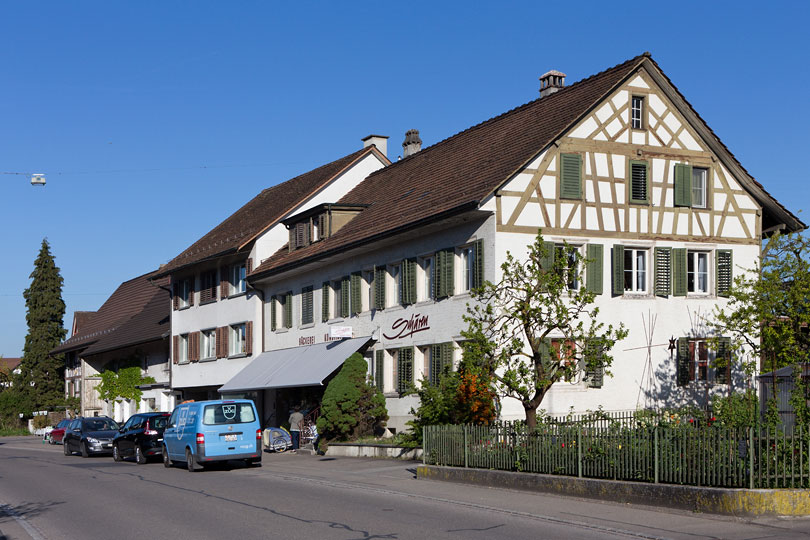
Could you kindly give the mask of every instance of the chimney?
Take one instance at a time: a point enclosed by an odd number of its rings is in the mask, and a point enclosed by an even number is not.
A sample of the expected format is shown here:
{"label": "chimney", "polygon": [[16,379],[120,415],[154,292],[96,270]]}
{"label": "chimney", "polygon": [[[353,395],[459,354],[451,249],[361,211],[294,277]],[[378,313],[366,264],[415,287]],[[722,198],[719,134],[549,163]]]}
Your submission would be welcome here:
{"label": "chimney", "polygon": [[405,139],[402,144],[403,150],[403,157],[405,158],[420,151],[422,142],[419,136],[419,131],[415,129],[411,129],[406,132]]}
{"label": "chimney", "polygon": [[558,91],[566,86],[564,83],[566,74],[555,70],[551,70],[542,75],[539,79],[540,81],[540,96],[541,98]]}
{"label": "chimney", "polygon": [[363,148],[366,148],[372,145],[374,145],[383,155],[387,157],[387,142],[388,138],[387,136],[377,135],[372,134],[365,137],[366,138],[361,139],[363,143]]}

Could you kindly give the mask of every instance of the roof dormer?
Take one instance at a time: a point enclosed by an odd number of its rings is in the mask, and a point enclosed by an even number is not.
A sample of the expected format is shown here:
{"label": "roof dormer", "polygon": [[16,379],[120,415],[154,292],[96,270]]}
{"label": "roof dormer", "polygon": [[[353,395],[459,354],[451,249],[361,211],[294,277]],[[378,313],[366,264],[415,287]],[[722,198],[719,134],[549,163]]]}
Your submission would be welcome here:
{"label": "roof dormer", "polygon": [[360,205],[333,203],[324,203],[281,221],[289,231],[289,250],[294,251],[330,237],[368,206]]}

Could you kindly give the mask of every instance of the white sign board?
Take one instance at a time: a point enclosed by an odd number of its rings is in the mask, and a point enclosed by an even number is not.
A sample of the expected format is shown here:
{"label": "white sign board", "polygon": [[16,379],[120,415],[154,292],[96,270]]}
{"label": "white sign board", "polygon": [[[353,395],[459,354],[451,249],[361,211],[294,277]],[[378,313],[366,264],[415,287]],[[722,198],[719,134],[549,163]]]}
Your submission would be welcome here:
{"label": "white sign board", "polygon": [[330,338],[353,338],[353,328],[346,326],[334,326],[330,328]]}

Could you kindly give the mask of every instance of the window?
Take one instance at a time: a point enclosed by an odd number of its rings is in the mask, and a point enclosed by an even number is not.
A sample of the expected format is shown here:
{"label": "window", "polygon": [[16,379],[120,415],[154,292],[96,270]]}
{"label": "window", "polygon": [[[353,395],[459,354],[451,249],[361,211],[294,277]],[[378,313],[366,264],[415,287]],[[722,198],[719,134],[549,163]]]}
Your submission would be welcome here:
{"label": "window", "polygon": [[375,305],[375,296],[373,284],[374,284],[374,274],[373,270],[368,270],[363,272],[363,278],[362,282],[363,292],[362,296],[363,298],[363,303],[361,311],[371,310]]}
{"label": "window", "polygon": [[614,294],[619,295],[626,293],[643,293],[647,292],[647,250],[631,248],[619,245],[615,245],[613,249]]}
{"label": "window", "polygon": [[215,359],[216,355],[216,329],[209,329],[200,331],[201,346],[200,344],[201,359]]}
{"label": "window", "polygon": [[631,125],[632,129],[644,129],[643,120],[644,98],[639,96],[632,96],[631,105]]}
{"label": "window", "polygon": [[691,196],[692,207],[697,208],[707,208],[707,185],[708,169],[704,168],[693,167],[692,170],[692,198]]}
{"label": "window", "polygon": [[392,279],[393,286],[392,291],[392,296],[394,300],[394,303],[401,303],[402,301],[401,294],[402,290],[401,269],[401,264],[392,265],[389,272]]}
{"label": "window", "polygon": [[417,300],[417,269],[418,265],[416,259],[407,259],[402,261],[400,268],[400,298],[399,300],[402,305],[407,305],[414,304]]}
{"label": "window", "polygon": [[413,368],[414,352],[412,347],[407,347],[396,350],[396,357],[397,375],[396,377],[397,391],[400,395],[404,395],[410,390],[413,385]]}
{"label": "window", "polygon": [[309,286],[302,289],[301,298],[301,324],[304,325],[314,323],[313,308],[313,286]]}
{"label": "window", "polygon": [[424,257],[421,261],[420,267],[421,271],[421,286],[419,290],[418,299],[420,301],[428,300],[434,297],[434,289],[433,285],[434,281],[434,260],[433,255],[429,257]]}
{"label": "window", "polygon": [[554,352],[554,357],[563,371],[563,379],[567,382],[573,382],[577,371],[576,358],[576,346],[573,341],[556,338],[553,338],[550,344]]}
{"label": "window", "polygon": [[242,324],[231,325],[229,334],[229,356],[247,354],[246,343],[246,323],[240,323]]}
{"label": "window", "polygon": [[730,339],[726,337],[718,337],[716,341],[716,348],[712,351],[712,345],[707,338],[679,338],[677,348],[678,359],[677,366],[677,378],[679,386],[686,386],[693,381],[718,384],[729,384],[731,376],[732,357]]}
{"label": "window", "polygon": [[461,249],[460,253],[461,275],[461,292],[467,292],[473,289],[472,281],[473,271],[472,267],[474,258],[472,245]]}
{"label": "window", "polygon": [[429,382],[434,385],[438,384],[440,376],[444,373],[453,369],[453,342],[447,343],[437,344],[430,346],[429,374]]}
{"label": "window", "polygon": [[330,309],[331,304],[330,301],[331,286],[329,281],[322,283],[322,316],[321,318],[322,322],[327,322],[330,318],[331,314]]}
{"label": "window", "polygon": [[308,246],[310,244],[312,237],[312,232],[310,220],[306,220],[292,225],[289,230],[289,241],[290,251]]}
{"label": "window", "polygon": [[176,355],[178,363],[185,363],[189,362],[189,340],[188,342],[189,334],[183,334],[176,337],[180,338],[176,341]]}
{"label": "window", "polygon": [[174,308],[177,309],[188,307],[193,304],[192,278],[184,278],[174,284]]}
{"label": "window", "polygon": [[208,271],[202,273],[200,277],[200,304],[217,301],[216,292],[216,271]]}
{"label": "window", "polygon": [[375,309],[384,309],[386,306],[386,276],[387,272],[385,267],[375,267],[374,272],[373,288],[374,290],[374,303],[372,304]]}
{"label": "window", "polygon": [[344,300],[343,295],[342,287],[343,279],[341,279],[332,281],[332,292],[334,297],[333,306],[331,313],[331,317],[337,318],[342,317]]}
{"label": "window", "polygon": [[563,261],[559,268],[566,283],[569,290],[578,290],[580,285],[579,280],[579,270],[577,258],[579,247],[561,244],[558,244],[554,246],[555,252],[555,258]]}
{"label": "window", "polygon": [[649,203],[648,192],[648,167],[647,162],[641,161],[630,161],[630,185],[629,194],[631,203]]}
{"label": "window", "polygon": [[582,159],[579,154],[560,154],[560,161],[561,166],[560,175],[560,197],[566,199],[582,199],[582,193],[581,166]]}
{"label": "window", "polygon": [[232,265],[230,271],[230,295],[237,295],[246,291],[246,265],[243,263]]}
{"label": "window", "polygon": [[288,292],[282,296],[282,324],[284,328],[292,328],[293,324],[292,292]]}
{"label": "window", "polygon": [[705,252],[687,251],[687,290],[689,293],[708,294],[709,290],[708,281],[708,264],[709,254]]}

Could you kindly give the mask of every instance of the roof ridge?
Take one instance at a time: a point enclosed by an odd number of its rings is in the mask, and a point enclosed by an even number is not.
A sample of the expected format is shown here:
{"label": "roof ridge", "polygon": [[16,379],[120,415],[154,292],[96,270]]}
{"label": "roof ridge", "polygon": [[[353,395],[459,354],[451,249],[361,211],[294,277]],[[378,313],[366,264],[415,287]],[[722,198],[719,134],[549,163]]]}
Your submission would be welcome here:
{"label": "roof ridge", "polygon": [[447,137],[425,148],[398,161],[392,163],[389,167],[385,167],[373,172],[368,176],[372,176],[399,164],[407,162],[416,156],[421,155],[462,135],[475,130],[480,129],[488,125],[518,112],[526,109],[542,100],[545,104],[550,100],[559,99],[559,96],[570,92],[571,89],[578,87],[599,77],[605,76],[611,72],[622,68],[633,62],[639,62],[644,58],[651,58],[650,52],[645,52],[641,54],[580,80],[549,95],[540,97],[518,106],[485,120]]}

